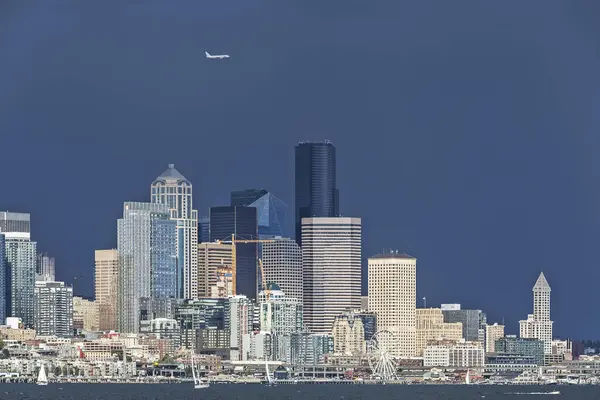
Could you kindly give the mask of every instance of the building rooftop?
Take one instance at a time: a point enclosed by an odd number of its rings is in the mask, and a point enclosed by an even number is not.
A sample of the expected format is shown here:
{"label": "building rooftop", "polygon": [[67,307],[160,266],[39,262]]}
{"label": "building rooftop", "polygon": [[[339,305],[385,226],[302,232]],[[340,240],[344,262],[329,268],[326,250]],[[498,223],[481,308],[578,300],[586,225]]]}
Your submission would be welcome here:
{"label": "building rooftop", "polygon": [[547,281],[543,272],[541,272],[533,288],[533,290],[550,291],[551,289]]}
{"label": "building rooftop", "polygon": [[187,181],[187,178],[180,173],[175,167],[174,164],[169,164],[167,169],[159,176],[155,179],[158,180],[183,180]]}
{"label": "building rooftop", "polygon": [[404,253],[399,253],[396,251],[397,252],[383,253],[368,258],[373,259],[415,259],[417,258]]}

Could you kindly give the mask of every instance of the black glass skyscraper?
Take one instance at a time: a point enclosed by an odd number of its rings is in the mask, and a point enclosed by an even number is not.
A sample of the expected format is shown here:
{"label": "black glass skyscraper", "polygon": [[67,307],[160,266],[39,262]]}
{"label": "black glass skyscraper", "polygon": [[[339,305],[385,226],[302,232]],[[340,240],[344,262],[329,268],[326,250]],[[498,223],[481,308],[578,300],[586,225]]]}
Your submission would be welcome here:
{"label": "black glass skyscraper", "polygon": [[[210,207],[210,241],[221,240],[230,240],[233,233],[236,239],[241,239],[253,240],[258,239],[257,209],[253,207],[235,206]],[[236,294],[240,294],[252,299],[256,299],[257,289],[257,272],[258,248],[257,243],[250,243],[244,244],[240,243],[236,245]]]}
{"label": "black glass skyscraper", "polygon": [[297,243],[301,246],[301,219],[307,217],[337,217],[339,213],[339,197],[336,182],[336,149],[331,141],[322,142],[299,142],[295,149],[295,238]]}

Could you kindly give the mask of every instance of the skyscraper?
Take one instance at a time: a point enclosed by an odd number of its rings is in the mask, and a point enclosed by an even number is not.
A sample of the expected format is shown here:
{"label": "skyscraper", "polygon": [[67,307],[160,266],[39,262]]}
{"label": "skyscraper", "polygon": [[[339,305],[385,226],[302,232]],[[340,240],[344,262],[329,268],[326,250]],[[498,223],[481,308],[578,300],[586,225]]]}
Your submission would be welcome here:
{"label": "skyscraper", "polygon": [[302,252],[304,291],[303,295],[305,322],[308,329],[314,333],[331,333],[334,318],[349,309],[359,309],[361,304],[361,218],[344,218],[302,218]]}
{"label": "skyscraper", "polygon": [[[231,240],[232,234],[237,239],[253,240],[258,239],[257,212],[256,208],[252,207],[234,206],[210,207],[210,241],[223,240]],[[236,243],[236,294],[243,295],[251,299],[257,299],[257,270],[258,248],[257,243]]]}
{"label": "skyscraper", "polygon": [[553,323],[550,319],[550,299],[551,289],[542,271],[539,276],[533,288],[533,314],[529,314],[526,320],[519,321],[520,327],[520,338],[534,338],[543,341],[544,345],[544,354],[552,354],[552,341]]}
{"label": "skyscraper", "polygon": [[288,237],[287,217],[288,209],[288,205],[274,195],[264,189],[247,189],[240,191],[235,191],[231,192],[231,206],[245,206],[257,208],[257,214],[258,232],[260,239],[268,239],[276,237]]}
{"label": "skyscraper", "polygon": [[198,222],[198,239],[199,243],[203,243],[211,241],[210,240],[210,221],[208,216],[203,216],[205,217],[199,217]]}
{"label": "skyscraper", "polygon": [[368,307],[370,312],[376,313],[378,330],[387,330],[395,335],[394,343],[389,344],[392,355],[403,357],[415,357],[417,349],[416,314],[416,258],[405,254],[396,253],[382,254],[368,258]]}
{"label": "skyscraper", "polygon": [[138,333],[140,318],[140,298],[164,298],[177,297],[177,267],[175,239],[177,231],[177,225],[175,221],[169,219],[169,209],[167,205],[146,203],[126,202],[124,206],[123,218],[118,220],[119,285],[118,297],[119,317],[119,328],[122,332],[133,333]]}
{"label": "skyscraper", "polygon": [[197,260],[198,228],[198,216],[197,211],[193,209],[193,202],[192,185],[175,167],[172,163],[151,185],[151,203],[167,205],[170,210],[172,220],[176,221],[177,225],[176,247],[177,251],[178,283],[178,297],[185,298],[191,298],[191,294],[194,290],[193,286],[197,284]]}
{"label": "skyscraper", "polygon": [[118,252],[115,248],[110,250],[95,250],[95,300],[98,304],[99,319],[98,326],[99,330],[105,331],[118,329],[117,319],[118,306],[117,308],[119,279],[119,263]]}
{"label": "skyscraper", "polygon": [[0,322],[3,323],[6,319],[7,304],[6,300],[7,290],[6,284],[7,272],[6,253],[5,242],[5,238],[4,234],[0,233]]}
{"label": "skyscraper", "polygon": [[30,240],[30,215],[26,213],[0,212],[0,230],[5,236],[6,276],[6,307],[8,316],[21,318],[25,326],[33,327],[34,321],[34,296],[35,276],[37,257],[37,243]]}
{"label": "skyscraper", "polygon": [[211,297],[212,290],[217,284],[219,270],[223,270],[230,272],[232,257],[232,244],[205,242],[198,245],[198,291],[195,298],[207,297]]}
{"label": "skyscraper", "polygon": [[38,254],[37,260],[36,273],[36,281],[55,281],[55,258],[47,255],[49,254]]}
{"label": "skyscraper", "polygon": [[270,242],[262,243],[262,262],[265,275],[265,280],[267,283],[277,283],[286,296],[298,299],[301,303],[303,300],[303,276],[302,251],[298,245],[294,240],[287,238],[277,238]]}
{"label": "skyscraper", "polygon": [[295,149],[295,240],[302,247],[302,219],[308,217],[337,217],[339,213],[339,195],[336,183],[336,149],[332,142],[299,142]]}

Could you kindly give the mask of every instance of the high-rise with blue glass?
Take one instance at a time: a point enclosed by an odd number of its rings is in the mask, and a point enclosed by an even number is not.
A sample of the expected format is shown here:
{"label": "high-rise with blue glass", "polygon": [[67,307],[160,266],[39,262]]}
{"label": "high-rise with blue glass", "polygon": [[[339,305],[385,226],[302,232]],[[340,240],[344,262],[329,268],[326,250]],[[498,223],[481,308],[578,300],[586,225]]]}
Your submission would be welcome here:
{"label": "high-rise with blue glass", "polygon": [[6,294],[7,290],[6,285],[6,277],[7,273],[6,262],[5,237],[1,232],[0,234],[0,321],[4,322],[6,319]]}
{"label": "high-rise with blue glass", "polygon": [[301,247],[302,243],[301,233],[302,229],[302,218],[327,217],[337,217],[339,213],[339,195],[336,183],[336,149],[331,141],[327,140],[323,142],[300,142],[295,148],[295,240]]}
{"label": "high-rise with blue glass", "polygon": [[176,246],[177,250],[178,286],[178,297],[188,299],[197,297],[198,277],[198,213],[193,208],[193,201],[192,184],[175,168],[174,164],[170,164],[167,169],[158,177],[154,181],[151,186],[151,203],[166,205],[170,211],[171,219],[175,221],[177,226]]}
{"label": "high-rise with blue glass", "polygon": [[125,202],[123,216],[118,222],[119,285],[117,306],[118,310],[118,324],[121,332],[132,333],[139,333],[141,303],[142,299],[149,298],[164,299],[177,297],[178,279],[176,235],[177,235],[177,222],[171,219],[170,211],[167,205],[135,202]]}
{"label": "high-rise with blue glass", "polygon": [[258,234],[260,239],[270,239],[276,237],[289,237],[288,232],[287,220],[288,206],[273,194],[264,189],[248,189],[244,190],[231,192],[231,206],[244,206],[253,207],[257,209]]}

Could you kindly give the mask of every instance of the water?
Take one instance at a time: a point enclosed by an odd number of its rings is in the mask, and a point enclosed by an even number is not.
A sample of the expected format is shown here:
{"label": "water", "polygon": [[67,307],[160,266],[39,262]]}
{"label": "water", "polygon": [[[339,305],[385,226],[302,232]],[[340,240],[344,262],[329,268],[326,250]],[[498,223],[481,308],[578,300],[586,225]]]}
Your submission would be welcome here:
{"label": "water", "polygon": [[[117,400],[121,399],[168,400],[191,399],[214,400],[398,400],[506,400],[517,399],[596,400],[600,398],[600,387],[586,386],[547,386],[543,387],[527,386],[403,386],[391,385],[383,386],[361,385],[286,385],[275,387],[269,387],[261,385],[214,385],[207,389],[194,390],[190,384],[154,385],[130,384],[126,385],[110,384],[52,384],[42,387],[31,384],[0,384],[0,399],[87,400]],[[559,390],[561,395],[528,395],[525,393],[536,393],[547,392]]]}

